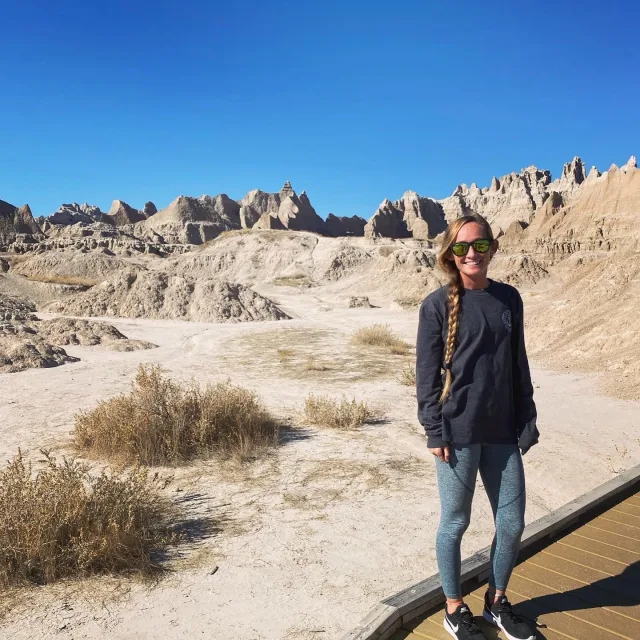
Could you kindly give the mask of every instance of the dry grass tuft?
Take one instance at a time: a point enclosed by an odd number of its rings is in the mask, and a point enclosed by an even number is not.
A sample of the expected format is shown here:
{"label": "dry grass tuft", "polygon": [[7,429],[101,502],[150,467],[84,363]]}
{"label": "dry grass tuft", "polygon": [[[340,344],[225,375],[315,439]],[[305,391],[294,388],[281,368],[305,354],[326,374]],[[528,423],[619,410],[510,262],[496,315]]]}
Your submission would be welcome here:
{"label": "dry grass tuft", "polygon": [[227,382],[208,386],[202,389],[194,382],[186,385],[179,384],[163,376],[159,366],[145,367],[140,365],[130,393],[116,397],[101,403],[91,411],[76,416],[75,443],[79,449],[92,455],[129,463],[134,462],[152,465],[178,462],[199,456],[216,455],[225,458],[233,457],[241,459],[256,457],[268,447],[277,445],[279,429],[277,422],[261,404],[255,393]]}
{"label": "dry grass tuft", "polygon": [[316,396],[311,394],[305,399],[304,410],[304,417],[306,421],[313,425],[346,430],[357,428],[380,417],[379,412],[375,411],[364,402],[358,402],[354,399],[348,401],[345,395],[339,400],[324,396]]}
{"label": "dry grass tuft", "polygon": [[62,578],[107,573],[133,573],[148,574],[159,568],[151,556],[173,540],[170,521],[176,509],[161,495],[157,480],[148,479],[146,470],[137,469],[122,475],[105,473],[93,477],[86,466],[74,460],[65,459],[60,464],[44,450],[47,466],[34,475],[31,466],[18,454],[0,474],[0,587],[19,586],[28,583],[47,584]]}
{"label": "dry grass tuft", "polygon": [[311,287],[313,284],[312,280],[307,276],[303,274],[286,277],[278,277],[272,280],[271,283],[277,286],[306,287]]}
{"label": "dry grass tuft", "polygon": [[304,367],[305,371],[312,371],[321,372],[330,370],[330,367],[325,363],[317,360],[313,357],[309,356],[306,361]]}
{"label": "dry grass tuft", "polygon": [[424,294],[415,293],[411,295],[402,296],[395,299],[395,302],[401,307],[406,310],[414,310],[420,307],[424,299]]}
{"label": "dry grass tuft", "polygon": [[416,386],[416,372],[414,366],[406,366],[402,371],[398,377],[398,381],[403,385],[408,386]]}
{"label": "dry grass tuft", "polygon": [[371,346],[385,349],[395,355],[405,355],[408,351],[410,346],[396,335],[387,324],[374,324],[374,325],[362,327],[354,332],[352,339],[352,343],[356,345]]}
{"label": "dry grass tuft", "polygon": [[284,348],[282,349],[278,349],[277,352],[279,360],[284,363],[290,361],[295,355],[295,351],[292,349],[288,349]]}
{"label": "dry grass tuft", "polygon": [[56,274],[35,274],[27,277],[28,280],[46,283],[91,287],[101,283],[103,281],[99,280],[81,277],[60,275]]}

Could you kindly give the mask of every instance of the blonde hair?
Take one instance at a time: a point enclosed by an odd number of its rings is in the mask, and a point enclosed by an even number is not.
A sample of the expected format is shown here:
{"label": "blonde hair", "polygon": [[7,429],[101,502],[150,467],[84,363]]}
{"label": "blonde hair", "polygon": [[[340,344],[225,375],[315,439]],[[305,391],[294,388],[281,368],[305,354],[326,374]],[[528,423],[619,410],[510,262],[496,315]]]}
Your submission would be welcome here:
{"label": "blonde hair", "polygon": [[444,358],[445,380],[439,402],[443,403],[448,396],[453,379],[451,371],[451,365],[455,349],[460,315],[460,301],[462,290],[462,283],[459,271],[451,257],[451,249],[461,228],[468,223],[476,223],[482,225],[485,237],[493,242],[494,236],[490,226],[486,219],[478,214],[473,214],[460,217],[450,223],[445,231],[437,260],[438,266],[449,278],[448,291],[448,302],[447,306],[448,326],[447,337],[444,350]]}

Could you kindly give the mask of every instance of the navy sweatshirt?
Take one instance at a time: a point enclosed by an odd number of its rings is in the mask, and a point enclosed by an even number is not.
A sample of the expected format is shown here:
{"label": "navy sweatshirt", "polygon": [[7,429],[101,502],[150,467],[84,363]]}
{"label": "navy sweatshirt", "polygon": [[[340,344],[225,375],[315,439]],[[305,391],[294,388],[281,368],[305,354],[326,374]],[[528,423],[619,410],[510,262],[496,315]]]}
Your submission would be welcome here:
{"label": "navy sweatshirt", "polygon": [[451,365],[453,380],[449,395],[441,406],[439,401],[444,379],[444,348],[448,331],[447,310],[448,287],[444,286],[430,294],[421,305],[418,328],[416,378],[419,420],[426,432],[428,447],[433,448],[449,444],[498,443],[517,443],[519,435],[527,422],[537,417],[524,339],[523,322],[523,302],[518,292],[513,286],[489,280],[488,288],[481,290],[462,289],[461,306],[456,344]]}

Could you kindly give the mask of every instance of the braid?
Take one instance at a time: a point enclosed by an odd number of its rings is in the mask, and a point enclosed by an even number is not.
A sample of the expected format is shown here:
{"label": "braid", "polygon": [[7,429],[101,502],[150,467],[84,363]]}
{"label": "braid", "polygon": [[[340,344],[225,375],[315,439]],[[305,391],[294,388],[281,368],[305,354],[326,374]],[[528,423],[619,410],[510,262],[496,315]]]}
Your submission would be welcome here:
{"label": "braid", "polygon": [[459,276],[456,276],[454,281],[450,283],[449,287],[448,302],[448,330],[445,348],[444,362],[445,374],[445,382],[439,401],[442,404],[448,396],[453,378],[451,371],[451,365],[456,344],[456,339],[458,330],[460,311],[460,298],[461,288]]}

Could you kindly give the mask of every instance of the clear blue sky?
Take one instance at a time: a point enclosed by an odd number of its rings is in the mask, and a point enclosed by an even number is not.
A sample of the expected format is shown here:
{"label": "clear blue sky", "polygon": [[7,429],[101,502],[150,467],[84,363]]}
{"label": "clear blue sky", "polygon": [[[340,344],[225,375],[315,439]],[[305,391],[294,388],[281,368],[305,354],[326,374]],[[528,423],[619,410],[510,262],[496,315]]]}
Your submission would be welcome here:
{"label": "clear blue sky", "polygon": [[0,3],[2,39],[0,62],[0,198],[17,205],[29,202],[35,215],[50,215],[62,202],[88,202],[107,209],[116,197],[140,208],[149,199],[161,209],[177,196],[224,193],[239,199],[248,189],[278,190],[288,178],[298,192],[305,189],[318,212],[369,217],[384,198],[397,199],[408,188],[433,197],[446,197],[459,182],[488,184],[492,177],[533,164],[558,172],[575,154],[602,169],[640,154],[640,1],[578,2],[384,1],[162,1],[57,2],[24,0]]}

